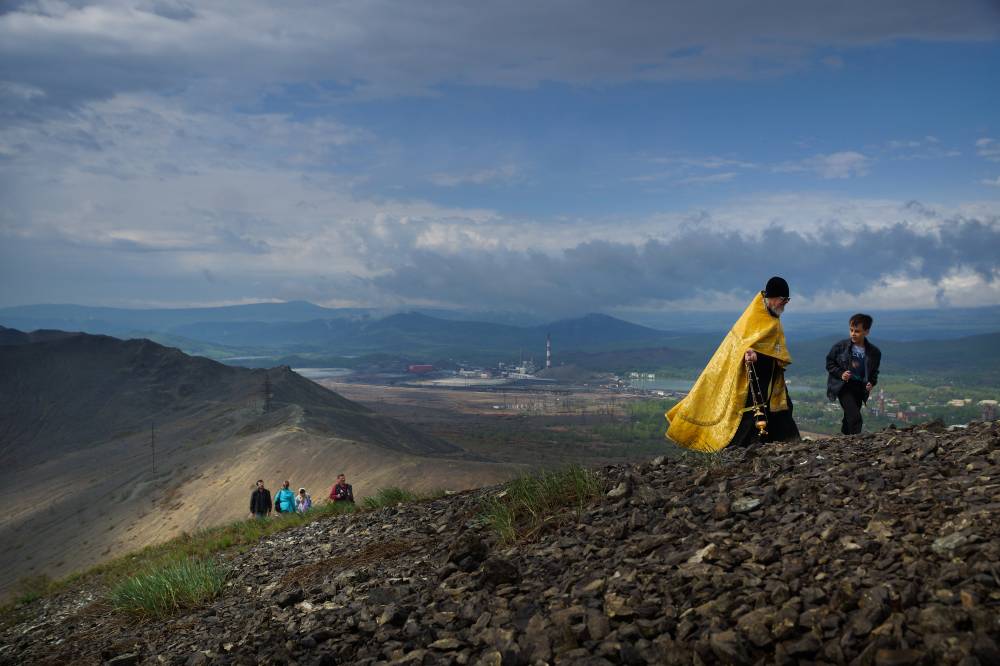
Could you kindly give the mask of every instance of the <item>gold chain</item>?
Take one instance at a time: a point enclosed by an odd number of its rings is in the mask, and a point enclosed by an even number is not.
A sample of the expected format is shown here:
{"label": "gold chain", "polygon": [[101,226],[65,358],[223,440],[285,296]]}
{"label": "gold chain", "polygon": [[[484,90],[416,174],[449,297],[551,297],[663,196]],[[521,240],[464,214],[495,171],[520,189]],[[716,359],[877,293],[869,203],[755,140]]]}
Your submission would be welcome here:
{"label": "gold chain", "polygon": [[762,439],[767,433],[767,428],[768,424],[763,402],[764,400],[762,392],[760,388],[758,376],[755,369],[755,365],[749,361],[745,362],[751,396],[754,422]]}

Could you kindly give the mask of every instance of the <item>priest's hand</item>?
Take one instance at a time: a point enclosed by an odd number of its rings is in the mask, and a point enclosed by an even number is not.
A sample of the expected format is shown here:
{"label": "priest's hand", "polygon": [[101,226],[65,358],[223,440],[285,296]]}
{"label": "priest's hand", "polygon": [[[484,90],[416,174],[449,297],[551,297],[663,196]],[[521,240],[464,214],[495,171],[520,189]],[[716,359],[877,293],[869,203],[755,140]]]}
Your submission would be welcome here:
{"label": "priest's hand", "polygon": [[744,361],[747,363],[755,363],[757,360],[757,353],[752,349],[746,351],[744,355]]}

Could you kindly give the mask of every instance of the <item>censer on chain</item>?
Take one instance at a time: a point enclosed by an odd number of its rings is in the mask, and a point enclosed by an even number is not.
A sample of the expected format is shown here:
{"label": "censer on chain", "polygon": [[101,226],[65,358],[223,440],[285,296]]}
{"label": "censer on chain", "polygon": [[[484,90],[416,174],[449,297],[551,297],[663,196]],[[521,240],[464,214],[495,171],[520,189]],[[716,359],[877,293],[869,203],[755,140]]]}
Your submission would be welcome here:
{"label": "censer on chain", "polygon": [[752,412],[754,419],[754,423],[759,432],[761,438],[767,435],[767,418],[764,409],[764,400],[755,366],[751,361],[745,361],[752,402]]}

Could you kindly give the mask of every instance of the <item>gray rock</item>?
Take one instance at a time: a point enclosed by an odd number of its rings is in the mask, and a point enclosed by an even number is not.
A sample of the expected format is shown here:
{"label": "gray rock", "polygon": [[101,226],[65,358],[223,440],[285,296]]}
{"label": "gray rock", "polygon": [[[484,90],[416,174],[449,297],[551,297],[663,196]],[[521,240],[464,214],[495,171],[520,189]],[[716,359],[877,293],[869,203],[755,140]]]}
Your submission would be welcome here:
{"label": "gray rock", "polygon": [[140,662],[141,655],[137,653],[128,653],[126,654],[119,655],[111,659],[106,662],[108,666],[134,666]]}
{"label": "gray rock", "polygon": [[305,595],[301,587],[295,586],[279,593],[275,598],[275,603],[280,607],[285,608],[293,605],[303,600]]}
{"label": "gray rock", "polygon": [[731,505],[732,511],[738,513],[745,513],[753,510],[759,507],[762,503],[762,499],[751,497],[742,497],[733,501]]}
{"label": "gray rock", "polygon": [[520,572],[516,565],[506,559],[499,557],[491,557],[483,563],[481,578],[484,584],[492,587],[496,587],[502,585],[515,584],[519,582],[521,578]]}
{"label": "gray rock", "polygon": [[606,494],[609,499],[619,499],[627,497],[631,495],[633,489],[631,481],[632,480],[626,479],[622,481]]}

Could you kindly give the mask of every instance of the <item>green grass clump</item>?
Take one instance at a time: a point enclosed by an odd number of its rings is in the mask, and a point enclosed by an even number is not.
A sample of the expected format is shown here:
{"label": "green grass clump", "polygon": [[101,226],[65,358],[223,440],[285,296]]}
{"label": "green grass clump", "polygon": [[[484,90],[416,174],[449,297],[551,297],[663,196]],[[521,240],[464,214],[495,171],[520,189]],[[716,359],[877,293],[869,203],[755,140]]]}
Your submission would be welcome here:
{"label": "green grass clump", "polygon": [[504,542],[511,542],[538,529],[550,517],[569,507],[579,513],[589,501],[600,495],[603,489],[601,481],[595,473],[580,466],[570,466],[559,470],[518,478],[510,482],[503,493],[485,500],[482,508],[481,519],[496,531]]}
{"label": "green grass clump", "polygon": [[373,510],[391,506],[395,506],[400,503],[412,502],[421,499],[415,493],[398,487],[379,488],[375,495],[369,496],[363,500],[363,504],[366,509]]}
{"label": "green grass clump", "polygon": [[60,584],[53,580],[48,576],[43,574],[25,577],[18,581],[13,588],[10,600],[0,605],[0,628],[5,628],[23,619],[21,611],[22,606],[45,596],[59,589]]}
{"label": "green grass clump", "polygon": [[41,575],[35,575],[23,578],[16,583],[14,590],[13,601],[15,605],[25,604],[47,595],[55,589],[57,585],[49,576],[43,574]]}
{"label": "green grass clump", "polygon": [[123,581],[112,589],[110,599],[115,609],[132,614],[152,618],[164,617],[180,609],[198,606],[216,597],[221,591],[227,574],[226,570],[210,559],[191,558],[137,574]]}
{"label": "green grass clump", "polygon": [[[203,591],[212,589],[211,580],[220,578],[219,574],[207,576],[197,573],[209,565],[195,565],[191,562],[209,562],[216,553],[246,550],[263,538],[275,533],[310,523],[328,516],[353,513],[361,509],[352,503],[329,503],[317,504],[305,514],[279,514],[263,520],[252,518],[181,535],[166,542],[146,547],[58,581],[39,576],[23,579],[16,589],[11,601],[0,605],[0,626],[7,626],[21,618],[21,606],[82,581],[93,581],[106,590],[112,590],[109,596],[114,607],[141,615],[161,616],[183,605],[187,607],[199,603],[194,599],[209,599]],[[443,491],[421,496],[398,488],[381,489],[374,499],[374,505],[366,500],[365,508],[374,509],[410,501],[436,498],[444,495]],[[203,583],[194,584],[199,575]]]}
{"label": "green grass clump", "polygon": [[316,507],[303,514],[279,514],[275,517],[259,520],[253,518],[206,529],[193,533],[187,533],[163,543],[150,546],[98,566],[86,573],[99,576],[110,586],[132,575],[135,571],[155,569],[182,562],[191,558],[204,558],[231,549],[242,550],[256,543],[262,538],[281,531],[306,524],[325,516],[354,512],[357,508],[349,503],[327,503]]}

